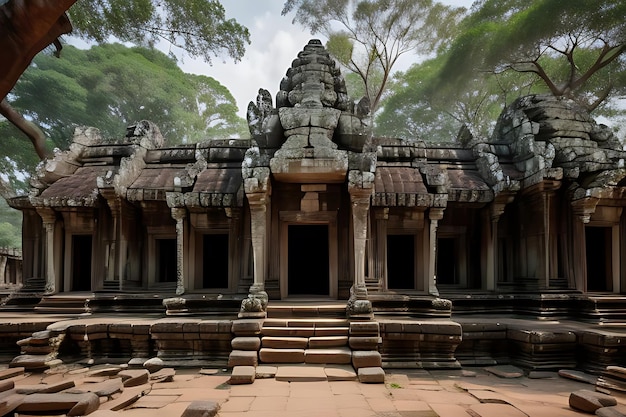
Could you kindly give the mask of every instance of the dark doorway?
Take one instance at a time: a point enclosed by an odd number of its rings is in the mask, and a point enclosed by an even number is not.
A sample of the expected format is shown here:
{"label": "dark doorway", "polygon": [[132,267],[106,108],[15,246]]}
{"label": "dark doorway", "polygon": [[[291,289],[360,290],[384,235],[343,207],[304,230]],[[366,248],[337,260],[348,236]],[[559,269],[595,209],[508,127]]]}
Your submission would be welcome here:
{"label": "dark doorway", "polygon": [[329,295],[329,256],[328,225],[288,225],[288,295]]}
{"label": "dark doorway", "polygon": [[437,284],[446,285],[453,285],[458,284],[456,253],[455,248],[455,238],[437,238],[436,265],[436,270]]}
{"label": "dark doorway", "polygon": [[177,256],[176,239],[156,239],[156,252],[158,269],[157,272],[157,282],[161,283],[172,282],[177,282]]}
{"label": "dark doorway", "polygon": [[203,288],[228,288],[229,240],[227,234],[206,234],[203,238]]}
{"label": "dark doorway", "polygon": [[72,280],[71,291],[90,291],[91,289],[92,240],[92,235],[72,235]]}
{"label": "dark doorway", "polygon": [[612,250],[611,245],[611,228],[607,227],[586,227],[585,232],[587,275],[587,291],[612,291],[612,270],[611,266],[612,258],[611,254]]}
{"label": "dark doorway", "polygon": [[387,235],[387,285],[388,289],[415,289],[415,239],[414,235],[408,235]]}

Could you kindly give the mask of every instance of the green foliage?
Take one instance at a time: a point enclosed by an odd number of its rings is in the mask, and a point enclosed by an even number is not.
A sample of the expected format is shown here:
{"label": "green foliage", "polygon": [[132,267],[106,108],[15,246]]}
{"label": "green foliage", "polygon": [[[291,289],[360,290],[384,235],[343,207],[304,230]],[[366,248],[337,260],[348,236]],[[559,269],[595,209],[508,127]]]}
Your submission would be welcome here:
{"label": "green foliage", "polygon": [[245,45],[250,43],[248,30],[232,19],[226,19],[224,7],[217,0],[82,0],[75,3],[68,12],[74,27],[74,33],[88,41],[107,42],[111,36],[125,42],[129,42],[137,45],[154,46],[156,42],[164,40],[183,49],[193,57],[200,57],[210,64],[212,57],[225,54],[237,60],[241,59],[245,51]]}
{"label": "green foliage", "polygon": [[9,247],[16,248],[21,247],[21,212],[10,207],[4,199],[0,199],[0,247]]}
{"label": "green foliage", "polygon": [[65,48],[61,60],[46,54],[39,54],[16,86],[11,97],[11,104],[44,129],[56,147],[66,148],[76,126],[83,125],[98,127],[105,137],[118,137],[124,134],[126,126],[142,119],[150,120],[156,123],[169,143],[194,142],[210,137],[227,137],[243,135],[246,131],[244,120],[237,116],[235,100],[227,89],[211,77],[186,74],[177,67],[175,60],[156,50],[139,47],[129,48],[119,44],[108,44],[82,50],[69,46]]}
{"label": "green foliage", "polygon": [[[24,139],[23,134],[19,131],[11,124],[6,121],[0,121],[0,137],[2,137],[2,147],[0,147],[0,178],[0,182],[5,183],[11,190],[19,192],[25,192],[28,188],[27,178],[30,171],[38,163],[39,159],[34,149],[29,142]],[[0,214],[0,221],[5,220]],[[4,199],[0,199],[0,203],[4,203]]]}
{"label": "green foliage", "polygon": [[430,0],[287,0],[284,5],[282,15],[295,11],[294,23],[299,23],[316,33],[325,34],[329,40],[327,47],[346,68],[359,76],[363,85],[362,89],[369,99],[373,114],[383,98],[394,66],[400,56],[410,52],[429,53],[448,39],[455,26],[455,22],[465,9],[455,9]]}
{"label": "green foliage", "polygon": [[[623,54],[626,50],[626,3],[622,0],[600,0],[596,1],[580,0],[481,0],[474,4],[472,11],[462,23],[460,35],[451,43],[447,60],[440,73],[439,84],[444,85],[464,86],[479,71],[500,72],[510,70],[532,74],[544,82],[548,90],[556,96],[566,96],[577,100],[592,110],[611,95],[624,95],[626,83],[624,76],[626,64]],[[544,63],[546,59],[550,61],[551,66]]]}

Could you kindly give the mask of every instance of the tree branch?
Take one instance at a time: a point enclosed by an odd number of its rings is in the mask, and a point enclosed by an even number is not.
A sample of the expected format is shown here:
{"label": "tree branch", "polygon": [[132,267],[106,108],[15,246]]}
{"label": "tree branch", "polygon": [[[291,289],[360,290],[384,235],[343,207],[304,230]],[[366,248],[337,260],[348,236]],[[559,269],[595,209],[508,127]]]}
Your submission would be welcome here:
{"label": "tree branch", "polygon": [[45,149],[45,143],[46,137],[42,130],[33,123],[26,120],[23,116],[10,106],[6,99],[3,99],[0,103],[0,113],[11,123],[26,135],[32,143],[38,156],[42,160],[49,156],[49,152]]}

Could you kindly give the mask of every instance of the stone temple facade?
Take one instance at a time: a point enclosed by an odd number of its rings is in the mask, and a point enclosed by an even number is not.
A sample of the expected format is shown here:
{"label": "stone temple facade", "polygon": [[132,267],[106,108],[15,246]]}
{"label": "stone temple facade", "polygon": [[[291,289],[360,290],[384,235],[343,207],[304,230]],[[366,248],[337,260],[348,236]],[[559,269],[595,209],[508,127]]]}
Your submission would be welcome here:
{"label": "stone temple facade", "polygon": [[[77,129],[71,147],[40,166],[29,195],[15,198],[9,203],[24,212],[23,275],[26,289],[39,288],[39,307],[68,294],[84,294],[92,310],[115,311],[142,305],[171,314],[200,312],[233,313],[241,319],[264,318],[271,303],[316,299],[345,302],[348,318],[364,320],[380,317],[447,320],[474,314],[521,315],[544,319],[563,318],[608,324],[626,320],[626,306],[621,295],[626,291],[626,171],[626,153],[614,136],[571,102],[541,95],[520,98],[503,112],[489,141],[477,140],[462,131],[465,147],[458,144],[435,145],[417,138],[411,141],[372,136],[368,102],[351,103],[337,65],[318,41],[311,41],[291,64],[275,98],[262,89],[247,110],[252,139],[211,139],[197,144],[166,146],[156,126],[146,120],[129,127],[125,137],[104,140],[93,128]],[[395,336],[409,330],[395,331],[390,329],[382,334],[382,356],[392,361]]]}

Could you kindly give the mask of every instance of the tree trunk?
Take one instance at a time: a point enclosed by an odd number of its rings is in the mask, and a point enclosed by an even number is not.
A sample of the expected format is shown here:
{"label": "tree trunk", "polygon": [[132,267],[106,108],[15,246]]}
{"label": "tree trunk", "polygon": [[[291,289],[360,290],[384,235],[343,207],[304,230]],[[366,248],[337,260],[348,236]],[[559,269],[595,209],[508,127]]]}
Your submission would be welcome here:
{"label": "tree trunk", "polygon": [[42,130],[33,123],[26,120],[23,116],[10,106],[11,105],[4,98],[0,103],[0,112],[8,121],[14,125],[30,139],[40,159],[44,159],[49,156],[45,146],[46,137]]}

